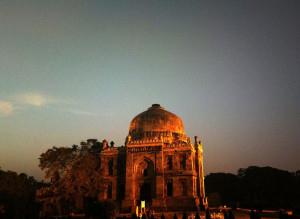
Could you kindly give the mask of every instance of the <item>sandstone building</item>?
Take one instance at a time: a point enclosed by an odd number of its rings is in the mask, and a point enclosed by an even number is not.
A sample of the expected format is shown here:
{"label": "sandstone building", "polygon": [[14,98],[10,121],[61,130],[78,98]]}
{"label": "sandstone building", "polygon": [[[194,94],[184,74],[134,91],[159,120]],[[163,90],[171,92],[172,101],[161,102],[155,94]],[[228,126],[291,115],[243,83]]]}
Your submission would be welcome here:
{"label": "sandstone building", "polygon": [[108,147],[106,142],[104,142],[104,148],[101,153],[101,165],[105,170],[105,191],[99,195],[99,200],[108,199],[120,201],[122,211],[127,212],[133,212],[142,199],[146,201],[146,206],[156,211],[193,211],[198,210],[206,205],[204,186],[203,159],[203,152],[201,144],[196,135],[193,145],[190,138],[185,135],[183,123],[180,118],[172,113],[167,111],[158,104],[153,104],[152,107],[138,115],[131,121],[129,128],[129,133],[126,139],[125,146],[119,147]]}

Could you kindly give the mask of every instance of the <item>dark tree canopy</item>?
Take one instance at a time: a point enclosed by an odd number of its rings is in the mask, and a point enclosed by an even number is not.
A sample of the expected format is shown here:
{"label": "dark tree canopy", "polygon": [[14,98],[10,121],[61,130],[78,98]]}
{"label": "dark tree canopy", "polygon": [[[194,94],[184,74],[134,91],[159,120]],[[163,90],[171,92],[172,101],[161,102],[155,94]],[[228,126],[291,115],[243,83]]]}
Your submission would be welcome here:
{"label": "dark tree canopy", "polygon": [[[236,175],[228,173],[212,173],[205,177],[205,187],[206,193],[208,197],[209,205],[212,206],[210,200],[212,197],[213,199],[214,205],[219,204],[218,206],[222,205],[220,204],[226,205],[230,205],[234,202],[237,201],[237,187],[239,182],[239,178]],[[217,200],[218,197],[221,200]]]}
{"label": "dark tree canopy", "polygon": [[300,195],[300,178],[299,174],[289,172],[270,167],[263,167],[251,166],[245,169],[239,169],[237,175],[224,173],[212,173],[205,177],[205,183],[206,193],[208,197],[216,197],[216,193],[220,195],[220,200],[222,205],[227,205],[235,207],[238,203],[240,207],[249,208],[275,209],[284,208],[288,208],[288,209],[300,207],[299,199]]}
{"label": "dark tree canopy", "polygon": [[37,218],[38,216],[39,207],[35,201],[36,190],[46,183],[41,182],[37,182],[33,177],[29,176],[29,177],[24,173],[18,174],[12,171],[4,171],[0,169],[0,218],[18,219],[21,218]]}
{"label": "dark tree canopy", "polygon": [[273,209],[284,208],[290,208],[295,205],[299,202],[299,198],[300,185],[297,186],[297,177],[292,173],[274,168],[270,167],[261,167],[251,166],[246,169],[240,169],[238,175],[240,178],[240,184],[238,192],[239,194],[241,204],[258,208],[269,208]]}

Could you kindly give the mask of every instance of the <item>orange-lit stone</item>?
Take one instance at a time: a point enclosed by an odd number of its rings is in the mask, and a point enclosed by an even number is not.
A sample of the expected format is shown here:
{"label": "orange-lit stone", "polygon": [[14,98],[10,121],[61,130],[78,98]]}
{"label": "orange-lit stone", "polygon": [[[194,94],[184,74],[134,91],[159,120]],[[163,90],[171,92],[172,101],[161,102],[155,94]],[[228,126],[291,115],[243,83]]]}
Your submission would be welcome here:
{"label": "orange-lit stone", "polygon": [[172,113],[167,111],[158,104],[153,104],[148,110],[138,115],[130,122],[129,133],[126,139],[125,146],[119,147],[107,147],[101,153],[101,167],[106,169],[105,173],[106,187],[105,191],[99,195],[99,199],[103,199],[120,200],[122,204],[121,209],[124,212],[134,212],[141,200],[146,200],[146,209],[158,212],[165,211],[195,211],[206,205],[204,187],[203,158],[203,152],[201,143],[196,136],[194,144],[192,144],[191,139],[185,135],[183,123],[179,117]]}
{"label": "orange-lit stone", "polygon": [[148,108],[148,110],[138,115],[131,121],[129,129],[129,134],[132,135],[136,133],[151,132],[171,132],[180,134],[184,134],[184,128],[183,123],[179,117],[172,113],[167,111],[162,107],[158,104],[153,104],[152,107]]}

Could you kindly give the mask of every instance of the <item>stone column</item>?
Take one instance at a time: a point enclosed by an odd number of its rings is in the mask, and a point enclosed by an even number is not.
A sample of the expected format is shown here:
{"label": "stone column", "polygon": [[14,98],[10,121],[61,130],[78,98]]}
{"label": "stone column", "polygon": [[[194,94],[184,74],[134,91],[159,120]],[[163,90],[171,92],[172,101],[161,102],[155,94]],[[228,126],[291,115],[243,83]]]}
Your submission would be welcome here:
{"label": "stone column", "polygon": [[152,206],[155,207],[165,207],[164,196],[164,165],[163,167],[164,162],[163,151],[161,150],[162,151],[157,151],[155,155],[155,167],[156,185],[156,195],[155,199],[152,200]]}
{"label": "stone column", "polygon": [[122,209],[123,211],[127,211],[134,212],[135,201],[134,198],[135,191],[134,190],[135,186],[132,184],[134,183],[132,179],[133,175],[133,160],[132,158],[133,154],[129,152],[127,152],[126,157],[126,171],[125,190],[125,198],[122,202]]}

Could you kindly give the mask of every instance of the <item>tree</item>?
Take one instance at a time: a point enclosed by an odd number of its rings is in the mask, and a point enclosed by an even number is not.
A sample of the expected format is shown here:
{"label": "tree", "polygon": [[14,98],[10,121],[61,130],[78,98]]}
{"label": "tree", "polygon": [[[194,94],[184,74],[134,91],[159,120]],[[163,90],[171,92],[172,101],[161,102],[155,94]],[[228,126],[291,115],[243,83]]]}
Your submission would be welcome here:
{"label": "tree", "polygon": [[275,209],[291,207],[296,201],[294,195],[297,190],[295,183],[295,177],[292,173],[274,168],[270,167],[263,167],[251,166],[244,170],[242,175],[241,175],[238,192],[241,205],[247,206],[251,208]]}
{"label": "tree", "polygon": [[12,171],[4,171],[0,169],[0,218],[37,218],[38,206],[35,201],[35,194],[37,189],[43,185],[43,182],[37,182],[33,177],[29,177],[24,173],[18,174]]}
{"label": "tree", "polygon": [[80,146],[74,145],[71,147],[54,147],[41,154],[40,159],[40,168],[45,171],[45,178],[51,180],[51,184],[49,186],[38,191],[39,199],[43,204],[43,210],[40,215],[42,216],[57,214],[67,214],[71,212],[80,212],[84,211],[86,200],[97,200],[98,195],[103,189],[103,173],[100,167],[101,158],[100,157],[100,153],[103,147],[102,143],[98,142],[97,139],[89,139],[80,143]]}
{"label": "tree", "polygon": [[53,183],[57,182],[60,178],[63,178],[67,170],[72,164],[74,160],[74,159],[78,153],[78,147],[74,145],[72,148],[66,147],[59,147],[59,148],[54,146],[52,149],[48,149],[46,152],[41,154],[39,159],[40,161],[39,167],[46,172],[44,178],[47,179],[51,179],[52,184]]}
{"label": "tree", "polygon": [[208,196],[208,202],[210,207],[218,207],[222,205],[221,198],[220,194],[216,192],[212,193],[209,193]]}
{"label": "tree", "polygon": [[219,206],[221,205],[225,205],[229,206],[233,203],[237,201],[238,197],[237,196],[237,188],[239,183],[239,179],[236,175],[228,173],[212,173],[205,177],[205,185],[206,193],[208,194],[213,193],[211,194],[218,193],[220,197],[219,203],[220,201]]}
{"label": "tree", "polygon": [[[234,208],[238,205],[245,208],[263,209],[296,208],[300,206],[299,198],[300,194],[300,180],[299,173],[292,173],[274,168],[270,167],[264,167],[250,166],[247,168],[239,168],[237,175],[222,173],[212,173],[205,177],[205,188],[209,198],[213,194],[217,193],[221,196],[221,200],[222,205],[230,206]],[[209,201],[209,205],[214,204]]]}

